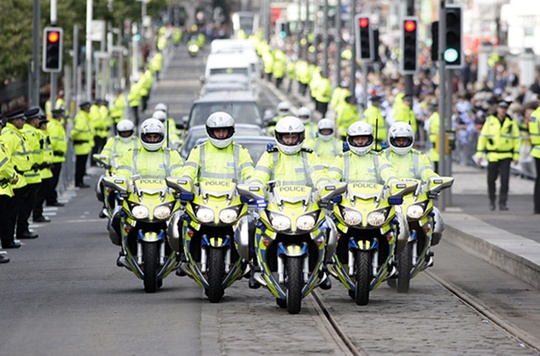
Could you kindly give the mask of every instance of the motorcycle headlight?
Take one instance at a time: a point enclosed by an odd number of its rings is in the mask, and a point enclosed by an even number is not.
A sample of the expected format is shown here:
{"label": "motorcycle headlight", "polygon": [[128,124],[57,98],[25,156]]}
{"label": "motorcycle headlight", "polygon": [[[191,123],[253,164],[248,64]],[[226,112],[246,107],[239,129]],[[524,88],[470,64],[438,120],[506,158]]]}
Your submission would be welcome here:
{"label": "motorcycle headlight", "polygon": [[231,224],[232,223],[237,219],[238,215],[237,211],[233,209],[225,209],[220,212],[219,217],[222,222],[227,224]]}
{"label": "motorcycle headlight", "polygon": [[424,210],[422,206],[418,205],[410,205],[407,209],[407,217],[411,218],[412,219],[418,219],[424,214]]}
{"label": "motorcycle headlight", "polygon": [[167,219],[170,215],[171,214],[171,210],[170,206],[166,205],[160,205],[162,206],[157,206],[154,210],[154,216],[158,219],[163,220]]}
{"label": "motorcycle headlight", "polygon": [[385,222],[386,218],[386,214],[383,212],[379,211],[375,211],[368,214],[367,219],[368,224],[372,226],[378,226],[382,225]]}
{"label": "motorcycle headlight", "polygon": [[343,216],[345,223],[352,226],[360,224],[362,221],[362,215],[360,212],[350,209],[345,209],[343,213]]}
{"label": "motorcycle headlight", "polygon": [[291,226],[291,220],[287,217],[283,215],[274,213],[271,217],[271,223],[274,229],[278,231],[288,230]]}
{"label": "motorcycle headlight", "polygon": [[300,216],[297,220],[297,227],[300,229],[305,231],[312,230],[315,225],[315,221],[316,222],[314,217],[310,215],[302,215],[304,216]]}
{"label": "motorcycle headlight", "polygon": [[197,51],[199,49],[197,45],[195,44],[191,44],[188,49],[191,51]]}
{"label": "motorcycle headlight", "polygon": [[132,215],[137,219],[145,219],[149,217],[149,211],[147,207],[141,205],[137,205],[133,207],[131,211]]}
{"label": "motorcycle headlight", "polygon": [[214,220],[214,213],[211,209],[202,207],[200,208],[199,208],[196,214],[197,219],[201,222],[206,223],[210,222]]}

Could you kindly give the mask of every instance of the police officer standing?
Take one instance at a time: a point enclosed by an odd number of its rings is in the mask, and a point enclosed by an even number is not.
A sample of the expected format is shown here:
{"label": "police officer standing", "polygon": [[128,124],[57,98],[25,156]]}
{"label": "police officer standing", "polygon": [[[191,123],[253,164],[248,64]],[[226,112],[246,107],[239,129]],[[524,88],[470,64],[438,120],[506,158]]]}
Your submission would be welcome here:
{"label": "police officer standing", "polygon": [[47,206],[53,206],[60,207],[65,205],[62,203],[58,202],[58,195],[56,190],[59,180],[62,164],[65,160],[67,149],[67,138],[65,129],[63,124],[64,114],[64,109],[56,109],[52,111],[52,119],[47,124],[47,131],[48,131],[51,144],[51,148],[53,153],[51,170],[52,174],[50,185],[45,197]]}
{"label": "police officer standing", "polygon": [[508,103],[503,101],[498,103],[496,114],[488,116],[481,130],[479,139],[477,145],[477,157],[480,163],[487,155],[488,166],[487,178],[489,201],[489,210],[495,210],[496,190],[496,181],[499,175],[501,179],[499,199],[499,209],[503,211],[508,210],[507,202],[509,186],[510,166],[512,162],[517,163],[519,159],[521,141],[520,137],[519,126],[507,113],[508,107]]}
{"label": "police officer standing", "polygon": [[[11,159],[11,154],[1,139],[1,133],[5,123],[1,120],[4,116],[0,115],[0,221],[4,220],[8,203],[13,194],[12,184],[16,184],[18,179],[18,175],[15,171]],[[0,249],[0,263],[7,263],[11,260],[7,255],[6,251]],[[2,226],[0,222],[0,236],[2,236]]]}
{"label": "police officer standing", "polygon": [[47,129],[47,125],[48,121],[45,115],[41,115],[38,124],[39,132],[41,133],[40,146],[41,150],[42,162],[39,173],[41,178],[41,183],[38,188],[36,194],[32,212],[33,216],[33,222],[37,223],[50,222],[51,220],[43,215],[43,205],[46,199],[46,195],[50,190],[53,175],[51,170],[53,161],[53,153],[49,136]]}
{"label": "police officer standing", "polygon": [[32,212],[37,193],[42,181],[40,171],[42,168],[43,160],[41,143],[42,135],[38,128],[40,118],[42,115],[41,109],[37,107],[30,109],[24,113],[26,121],[21,131],[27,138],[29,152],[32,162],[31,170],[25,171],[24,175],[27,183],[27,190],[23,200],[21,209],[17,218],[16,237],[19,239],[30,239],[37,238],[39,235],[30,232],[28,220]]}
{"label": "police officer standing", "polygon": [[532,148],[530,154],[534,159],[535,163],[536,170],[536,174],[534,190],[534,195],[533,199],[534,203],[534,214],[540,214],[540,106],[530,115],[530,119],[528,129],[530,137]]}
{"label": "police officer standing", "polygon": [[73,142],[74,151],[76,156],[75,171],[75,186],[81,188],[87,188],[91,186],[85,184],[83,179],[86,172],[86,165],[89,153],[90,153],[94,143],[93,141],[94,133],[90,123],[90,119],[89,115],[91,103],[87,101],[79,104],[80,110],[74,118],[74,126],[69,137]]}
{"label": "police officer standing", "polygon": [[23,110],[18,110],[6,116],[6,126],[2,131],[0,138],[4,145],[11,154],[13,166],[20,178],[15,182],[11,182],[11,186],[13,190],[13,194],[5,206],[5,210],[0,223],[0,229],[2,245],[3,249],[12,248],[21,248],[21,243],[15,240],[15,230],[17,219],[22,207],[23,199],[27,191],[27,182],[24,173],[31,170],[33,162],[29,152],[28,141],[26,137],[21,131],[24,125],[26,119]]}
{"label": "police officer standing", "polygon": [[375,135],[375,145],[374,149],[377,151],[380,151],[387,145],[383,144],[386,140],[388,131],[387,130],[386,122],[385,118],[382,114],[381,108],[381,104],[382,98],[377,95],[373,95],[370,100],[372,104],[363,112],[363,118],[367,123],[371,125],[374,131]]}

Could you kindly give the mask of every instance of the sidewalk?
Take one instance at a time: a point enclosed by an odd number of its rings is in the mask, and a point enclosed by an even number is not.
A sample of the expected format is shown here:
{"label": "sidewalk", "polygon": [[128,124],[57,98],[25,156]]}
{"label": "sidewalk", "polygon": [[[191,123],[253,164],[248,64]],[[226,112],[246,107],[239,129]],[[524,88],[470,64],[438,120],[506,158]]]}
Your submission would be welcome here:
{"label": "sidewalk", "polygon": [[[487,173],[485,169],[454,164],[452,168],[452,175],[455,179],[451,192],[451,200],[443,214],[446,225],[445,233],[443,239],[530,284],[540,289],[540,215],[534,215],[532,198],[535,181],[511,175],[508,201],[509,211],[490,211],[488,207],[487,186]],[[300,106],[306,106],[314,111],[314,106],[308,97],[304,97],[296,93],[293,85],[293,93],[287,93],[277,90],[273,84],[266,84],[281,100],[291,101],[294,106],[293,112]],[[334,112],[329,112],[327,116],[334,119]],[[315,120],[320,119],[320,115],[316,114]]]}

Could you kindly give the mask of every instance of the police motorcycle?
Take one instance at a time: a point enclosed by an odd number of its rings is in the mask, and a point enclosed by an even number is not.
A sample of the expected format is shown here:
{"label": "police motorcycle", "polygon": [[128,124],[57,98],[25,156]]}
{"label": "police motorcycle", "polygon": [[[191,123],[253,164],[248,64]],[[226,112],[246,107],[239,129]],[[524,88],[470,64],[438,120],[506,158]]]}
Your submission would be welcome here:
{"label": "police motorcycle", "polygon": [[375,289],[385,280],[396,273],[395,262],[396,239],[401,240],[408,238],[407,224],[396,205],[402,204],[403,196],[415,190],[418,184],[411,182],[399,182],[393,183],[388,186],[374,183],[352,182],[347,184],[345,193],[333,204],[332,215],[338,231],[338,241],[332,263],[328,264],[328,269],[331,275],[338,279],[348,290],[349,296],[354,299],[357,305],[368,305],[370,292]]}
{"label": "police motorcycle", "polygon": [[[316,287],[322,284],[327,277],[324,272],[325,255],[327,248],[327,237],[330,233],[332,222],[328,221],[324,210],[319,203],[328,201],[334,196],[341,194],[346,189],[344,184],[329,185],[322,188],[318,198],[315,188],[301,185],[275,186],[270,182],[267,196],[262,186],[243,184],[238,185],[238,192],[259,208],[253,242],[253,268],[258,271],[254,276],[259,283],[267,288],[276,298],[276,302],[279,307],[284,308],[291,314],[297,314],[301,311],[302,300]],[[248,250],[246,234],[247,229],[243,229],[240,246],[242,252]],[[247,260],[250,256],[244,256]]]}
{"label": "police motorcycle", "polygon": [[226,288],[230,287],[235,281],[243,277],[247,270],[247,263],[239,254],[234,237],[239,233],[238,227],[240,220],[247,214],[248,208],[236,191],[236,184],[232,180],[218,179],[204,181],[199,183],[197,194],[191,194],[191,184],[182,179],[167,179],[167,185],[175,191],[185,195],[183,199],[187,203],[185,213],[177,212],[173,217],[168,236],[172,248],[183,255],[183,260],[179,267],[181,272],[194,279],[196,283],[202,287],[211,303],[217,303],[221,301]]}
{"label": "police motorcycle", "polygon": [[194,57],[196,57],[200,50],[200,47],[196,36],[191,36],[191,37],[187,43],[187,47],[189,55],[193,58]]}
{"label": "police motorcycle", "polygon": [[156,292],[162,285],[163,281],[178,265],[176,252],[169,245],[167,241],[167,232],[171,218],[181,207],[180,200],[166,185],[165,179],[151,178],[142,178],[135,176],[131,179],[120,177],[107,177],[103,178],[103,184],[119,195],[122,204],[116,208],[108,226],[109,236],[112,243],[122,247],[122,252],[117,262],[120,267],[124,266],[138,277],[143,280],[145,292],[150,293]]}
{"label": "police motorcycle", "polygon": [[420,272],[433,265],[433,254],[430,248],[439,242],[441,233],[444,228],[442,221],[438,221],[440,214],[435,214],[433,202],[442,190],[446,189],[452,186],[455,178],[447,177],[433,177],[423,184],[420,180],[409,179],[407,180],[418,184],[416,190],[404,196],[401,208],[406,218],[409,228],[409,235],[407,240],[398,241],[398,245],[404,245],[398,247],[399,252],[396,259],[397,265],[397,279],[391,279],[388,281],[390,286],[396,286],[398,293],[407,293],[410,285],[410,280]]}
{"label": "police motorcycle", "polygon": [[109,156],[100,154],[93,154],[92,157],[95,162],[100,166],[106,169],[106,172],[100,176],[96,183],[95,190],[96,196],[99,202],[104,203],[105,209],[100,213],[100,217],[106,217],[110,219],[116,207],[120,204],[119,197],[109,188],[104,186],[103,181],[104,178],[113,176],[117,166],[116,158],[117,159],[119,155],[114,155],[110,160]]}

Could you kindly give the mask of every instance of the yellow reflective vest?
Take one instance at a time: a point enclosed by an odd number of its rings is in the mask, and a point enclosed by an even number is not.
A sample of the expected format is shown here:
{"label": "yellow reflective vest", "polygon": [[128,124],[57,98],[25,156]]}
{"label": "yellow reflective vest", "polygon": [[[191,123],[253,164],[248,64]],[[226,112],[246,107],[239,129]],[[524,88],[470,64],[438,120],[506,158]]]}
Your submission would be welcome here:
{"label": "yellow reflective vest", "polygon": [[89,113],[83,110],[80,110],[74,119],[74,125],[72,130],[70,134],[70,138],[73,142],[73,144],[75,155],[82,155],[89,154],[94,144],[94,132],[90,123]]}
{"label": "yellow reflective vest", "polygon": [[131,178],[136,175],[142,178],[152,178],[163,179],[167,177],[180,177],[181,171],[183,164],[181,157],[177,151],[166,148],[161,148],[156,151],[148,151],[140,144],[137,148],[127,151],[119,161],[117,172],[117,176]]}
{"label": "yellow reflective vest", "polygon": [[496,162],[505,159],[519,160],[520,148],[521,142],[519,128],[516,122],[508,115],[501,121],[496,115],[490,115],[487,118],[481,130],[477,145],[477,157],[480,158],[486,153],[488,162]]}
{"label": "yellow reflective vest", "polygon": [[28,184],[37,184],[41,182],[40,170],[40,166],[43,162],[42,150],[40,141],[42,136],[39,130],[33,126],[27,123],[25,123],[21,131],[27,138],[28,148],[28,153],[31,155],[32,165],[31,169],[24,172],[24,175]]}
{"label": "yellow reflective vest", "polygon": [[350,150],[341,154],[327,170],[329,178],[335,181],[343,181],[349,183],[361,182],[383,184],[387,184],[398,179],[394,169],[383,154],[373,151],[368,152],[366,155],[362,156],[355,154]]}
{"label": "yellow reflective vest", "polygon": [[[530,153],[532,157],[540,159],[540,106],[531,114],[528,129],[532,148]],[[537,174],[540,174],[538,171]]]}
{"label": "yellow reflective vest", "polygon": [[68,146],[67,142],[67,138],[65,128],[59,120],[52,118],[47,124],[47,131],[48,131],[51,144],[51,148],[53,152],[53,163],[57,163],[64,162]]}
{"label": "yellow reflective vest", "polygon": [[24,173],[31,170],[33,163],[32,157],[30,153],[30,149],[28,144],[28,140],[24,134],[11,123],[8,122],[0,135],[0,139],[4,144],[8,151],[11,152],[11,160],[15,171],[19,174],[19,178],[16,184],[12,185],[12,189],[18,189],[27,185],[26,179]]}
{"label": "yellow reflective vest", "polygon": [[405,178],[411,178],[418,179],[425,182],[430,178],[439,176],[433,169],[428,157],[422,152],[412,148],[406,155],[399,155],[389,148],[388,148],[383,151],[387,159],[392,166],[398,178],[402,179]]}
{"label": "yellow reflective vest", "polygon": [[11,160],[11,154],[8,149],[2,141],[0,141],[0,195],[6,195],[10,197],[14,196],[13,192],[12,183],[18,176],[14,169],[13,164]]}

